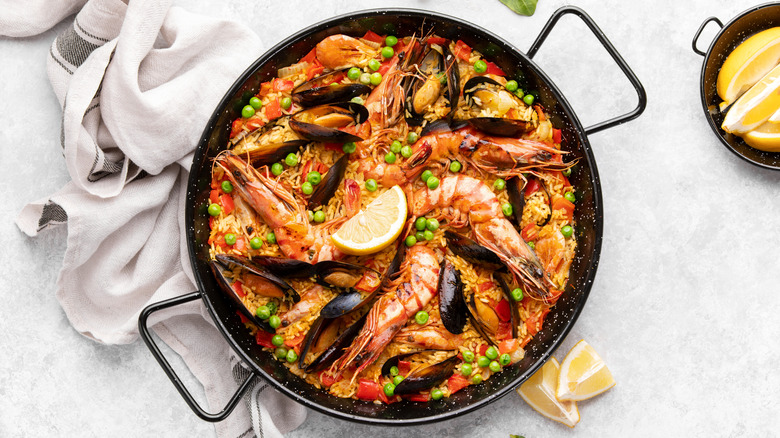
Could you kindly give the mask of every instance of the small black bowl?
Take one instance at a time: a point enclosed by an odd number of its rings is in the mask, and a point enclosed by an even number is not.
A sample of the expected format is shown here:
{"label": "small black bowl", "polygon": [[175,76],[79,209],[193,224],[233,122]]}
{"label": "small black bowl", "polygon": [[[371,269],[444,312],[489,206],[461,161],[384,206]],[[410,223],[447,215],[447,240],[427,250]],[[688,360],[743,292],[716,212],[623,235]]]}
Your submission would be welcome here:
{"label": "small black bowl", "polygon": [[[717,93],[716,86],[718,74],[723,63],[729,54],[741,43],[754,34],[773,27],[780,26],[780,3],[768,3],[761,5],[755,6],[739,14],[724,26],[717,17],[709,17],[704,21],[694,36],[692,47],[694,52],[704,57],[700,80],[702,108],[712,129],[724,145],[739,157],[757,166],[769,169],[780,170],[780,153],[766,152],[750,147],[739,137],[721,130],[721,125],[725,116],[718,108],[718,104],[722,101]],[[703,30],[711,21],[719,25],[721,29],[711,43],[706,53],[697,48],[698,40]]]}

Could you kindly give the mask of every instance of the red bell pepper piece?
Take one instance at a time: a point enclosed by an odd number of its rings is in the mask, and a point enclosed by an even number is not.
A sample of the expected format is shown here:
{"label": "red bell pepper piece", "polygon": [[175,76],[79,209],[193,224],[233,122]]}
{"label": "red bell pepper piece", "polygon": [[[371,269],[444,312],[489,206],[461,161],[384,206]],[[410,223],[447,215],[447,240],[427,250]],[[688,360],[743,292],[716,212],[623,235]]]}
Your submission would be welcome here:
{"label": "red bell pepper piece", "polygon": [[500,320],[504,322],[509,321],[511,317],[509,303],[507,299],[503,299],[499,301],[495,308],[497,314]]}
{"label": "red bell pepper piece", "polygon": [[499,76],[503,76],[502,77],[506,75],[495,63],[489,61],[485,63],[487,64],[486,74],[490,74]]}
{"label": "red bell pepper piece", "polygon": [[381,284],[381,280],[376,272],[366,270],[358,283],[354,287],[355,289],[367,292],[372,292],[378,288]]}
{"label": "red bell pepper piece", "polygon": [[307,80],[310,80],[319,75],[324,71],[324,67],[319,61],[315,59],[310,65],[306,72],[307,74]]}
{"label": "red bell pepper piece", "polygon": [[533,179],[529,179],[528,183],[527,183],[525,188],[524,195],[527,197],[531,196],[532,194],[541,189],[541,187],[540,182],[535,178],[531,178]]}
{"label": "red bell pepper piece", "polygon": [[538,230],[536,228],[536,224],[531,223],[522,229],[521,233],[521,237],[527,242],[535,240],[538,234]]}
{"label": "red bell pepper piece", "polygon": [[336,377],[332,376],[328,371],[329,370],[323,370],[323,371],[319,373],[319,379],[323,386],[328,387],[332,386],[333,384],[339,380],[340,380],[340,376]]}
{"label": "red bell pepper piece", "polygon": [[440,37],[429,37],[425,40],[427,44],[434,44],[443,45],[448,41],[444,38]]}
{"label": "red bell pepper piece", "polygon": [[243,324],[245,324],[250,321],[249,320],[241,311],[236,311],[237,314],[240,318]]}
{"label": "red bell pepper piece", "polygon": [[377,399],[380,393],[381,389],[378,383],[371,380],[365,379],[359,379],[359,386],[356,395],[359,399],[364,400],[372,401]]}
{"label": "red bell pepper piece", "polygon": [[269,93],[272,89],[272,82],[268,81],[270,82],[265,82],[261,83],[260,89],[257,95],[257,97],[261,98]]}
{"label": "red bell pepper piece", "polygon": [[428,402],[429,400],[429,394],[414,394],[407,397],[408,400],[416,402]]}
{"label": "red bell pepper piece", "polygon": [[304,62],[311,63],[315,61],[316,59],[316,46],[308,52],[303,58],[301,58],[299,62]]}
{"label": "red bell pepper piece", "polygon": [[265,331],[266,330],[258,329],[256,333],[256,340],[257,344],[267,348],[275,348],[271,341],[274,335]]}
{"label": "red bell pepper piece", "polygon": [[242,120],[241,119],[237,119],[233,121],[231,128],[230,138],[232,138],[239,134],[242,130],[243,126]]}
{"label": "red bell pepper piece", "polygon": [[495,285],[493,282],[489,281],[481,283],[478,287],[479,291],[479,292],[483,292],[492,288],[496,286]]}
{"label": "red bell pepper piece", "polygon": [[209,199],[212,204],[217,203],[219,203],[220,197],[220,190],[218,189],[212,189],[210,193]]}
{"label": "red bell pepper piece", "polygon": [[254,130],[264,126],[265,122],[263,120],[256,116],[252,116],[251,118],[247,119],[245,126],[250,130]]}
{"label": "red bell pepper piece", "polygon": [[403,375],[406,376],[409,372],[411,368],[411,362],[407,361],[399,360],[398,365],[397,365],[399,369],[399,375]]}
{"label": "red bell pepper piece", "polygon": [[512,330],[510,322],[499,322],[496,334],[496,339],[501,340],[508,339],[512,337]]}
{"label": "red bell pepper piece", "polygon": [[560,129],[558,129],[554,128],[552,138],[553,138],[553,142],[557,144],[561,143],[562,139],[562,133]]}
{"label": "red bell pepper piece", "polygon": [[343,143],[323,143],[325,150],[340,151],[342,151],[343,145]]}
{"label": "red bell pepper piece", "polygon": [[480,356],[484,356],[486,352],[489,347],[487,344],[481,344],[479,348],[478,347],[478,352]]}
{"label": "red bell pepper piece", "polygon": [[243,237],[237,237],[236,242],[233,247],[239,251],[243,251],[247,249],[247,246],[245,241]]}
{"label": "red bell pepper piece", "polygon": [[519,342],[516,338],[507,339],[499,342],[498,346],[500,354],[505,354],[514,352],[519,346]]}
{"label": "red bell pepper piece", "polygon": [[[240,297],[244,297],[246,295],[244,292],[242,287],[243,283],[240,281],[235,281],[232,285],[232,286],[234,290]],[[224,237],[223,240],[224,242]]]}
{"label": "red bell pepper piece", "polygon": [[472,51],[471,47],[470,47],[461,40],[457,40],[454,50],[454,55],[463,60],[468,62]]}
{"label": "red bell pepper piece", "polygon": [[265,112],[267,119],[272,120],[281,117],[282,113],[278,98],[270,102],[265,106]]}
{"label": "red bell pepper piece", "polygon": [[469,385],[469,381],[465,377],[460,374],[455,374],[449,378],[447,383],[450,393],[453,394]]}
{"label": "red bell pepper piece", "polygon": [[222,206],[222,211],[226,214],[230,214],[235,208],[232,196],[231,196],[227,194],[224,194],[220,196],[220,202]]}
{"label": "red bell pepper piece", "polygon": [[273,90],[278,92],[291,91],[294,87],[294,82],[289,80],[285,80],[280,78],[274,78],[272,85]]}
{"label": "red bell pepper piece", "polygon": [[366,40],[378,43],[382,43],[384,40],[384,38],[374,32],[369,30],[366,33],[362,38]]}

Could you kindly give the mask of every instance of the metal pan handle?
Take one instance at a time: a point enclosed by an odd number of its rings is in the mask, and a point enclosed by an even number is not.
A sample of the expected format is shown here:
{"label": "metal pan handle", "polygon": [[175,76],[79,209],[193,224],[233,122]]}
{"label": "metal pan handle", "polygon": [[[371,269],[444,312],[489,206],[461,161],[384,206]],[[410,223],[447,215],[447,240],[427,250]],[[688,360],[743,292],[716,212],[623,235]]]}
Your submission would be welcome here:
{"label": "metal pan handle", "polygon": [[253,373],[243,382],[222,411],[214,414],[205,411],[193,397],[181,381],[152,338],[147,323],[148,318],[152,313],[192,301],[201,298],[201,293],[198,291],[150,305],[143,310],[139,317],[139,332],[143,340],[155,358],[185,401],[197,416],[204,420],[211,422],[219,422],[228,417],[244,394],[251,386],[257,374]]}
{"label": "metal pan handle", "polygon": [[636,108],[627,113],[591,126],[585,129],[585,134],[592,134],[632,120],[642,114],[646,107],[647,103],[647,97],[644,88],[637,77],[591,17],[583,10],[577,7],[571,6],[565,6],[554,12],[542,30],[537,38],[533,43],[527,53],[530,58],[533,58],[555,25],[562,16],[566,14],[573,14],[579,17],[589,28],[618,65],[635,89],[638,97],[638,104]]}
{"label": "metal pan handle", "polygon": [[706,56],[706,53],[698,49],[698,41],[700,37],[702,32],[708,23],[715,21],[722,29],[723,27],[722,22],[716,17],[709,17],[703,22],[695,34],[692,43],[692,48],[695,53],[702,56]]}

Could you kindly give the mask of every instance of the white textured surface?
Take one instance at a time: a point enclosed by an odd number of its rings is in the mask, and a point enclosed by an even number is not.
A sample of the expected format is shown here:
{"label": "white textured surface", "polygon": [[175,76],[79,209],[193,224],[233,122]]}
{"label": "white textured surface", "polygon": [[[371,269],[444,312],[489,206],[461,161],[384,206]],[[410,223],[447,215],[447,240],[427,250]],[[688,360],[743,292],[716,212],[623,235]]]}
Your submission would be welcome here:
{"label": "white textured surface", "polygon": [[[717,0],[635,2],[586,0],[571,2],[589,12],[641,79],[647,91],[649,106],[639,120],[590,136],[602,180],[605,205],[604,241],[599,270],[590,298],[575,327],[555,356],[560,359],[577,340],[584,338],[604,357],[619,385],[598,398],[580,404],[582,422],[571,431],[536,414],[514,393],[485,408],[452,421],[411,429],[380,428],[351,424],[310,411],[309,420],[290,437],[397,436],[508,436],[511,432],[535,438],[549,436],[773,436],[780,405],[777,399],[780,326],[775,315],[780,311],[780,235],[778,231],[780,173],[759,169],[736,158],[717,141],[702,115],[698,82],[702,58],[691,51],[691,39],[702,21],[713,14],[724,22],[755,3],[751,1]],[[33,38],[0,41],[0,190],[5,198],[0,228],[3,285],[0,289],[0,436],[213,436],[213,427],[194,416],[141,343],[125,346],[100,346],[73,332],[52,294],[64,250],[65,229],[47,232],[34,239],[24,237],[12,220],[25,203],[52,193],[68,180],[59,145],[60,111],[43,69],[51,42],[68,20],[49,32]],[[249,1],[187,2],[187,8],[252,24],[268,48],[295,31],[339,13],[392,5],[437,10],[488,28],[525,51],[553,11],[566,2],[542,0],[533,18],[516,16],[496,0],[318,1],[254,2]],[[534,60],[559,84],[585,126],[629,110],[636,104],[631,87],[588,31],[572,15],[563,19]],[[716,33],[711,29],[701,38],[705,43]]]}

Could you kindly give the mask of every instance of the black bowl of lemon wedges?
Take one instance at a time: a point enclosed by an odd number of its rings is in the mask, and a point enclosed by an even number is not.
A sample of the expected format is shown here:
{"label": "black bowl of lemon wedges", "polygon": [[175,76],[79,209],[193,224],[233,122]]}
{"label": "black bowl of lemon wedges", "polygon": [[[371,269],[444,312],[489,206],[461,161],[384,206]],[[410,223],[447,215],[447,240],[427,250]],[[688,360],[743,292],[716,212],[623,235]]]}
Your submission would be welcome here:
{"label": "black bowl of lemon wedges", "polygon": [[[725,25],[717,17],[709,17],[702,23],[693,40],[693,50],[704,57],[700,80],[702,106],[711,127],[726,147],[742,159],[763,168],[780,170],[780,3],[770,3],[756,6],[744,11]],[[720,29],[705,53],[697,48],[702,31],[712,23],[719,25]]]}

